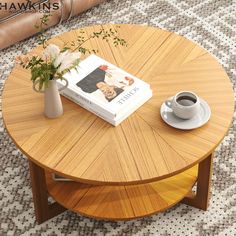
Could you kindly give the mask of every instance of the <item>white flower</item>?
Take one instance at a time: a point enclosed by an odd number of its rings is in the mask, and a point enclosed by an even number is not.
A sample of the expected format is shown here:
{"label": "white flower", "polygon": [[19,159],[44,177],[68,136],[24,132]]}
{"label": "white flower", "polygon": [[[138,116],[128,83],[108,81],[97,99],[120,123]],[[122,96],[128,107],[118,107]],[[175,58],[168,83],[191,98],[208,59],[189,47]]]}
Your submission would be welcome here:
{"label": "white flower", "polygon": [[70,53],[66,51],[66,52],[61,53],[56,59],[54,63],[55,68],[56,67],[60,66],[59,67],[57,70],[58,73],[60,73],[67,69],[69,69],[74,66],[75,62],[80,58],[81,54],[82,53],[76,52],[78,53]]}
{"label": "white flower", "polygon": [[58,56],[60,53],[60,49],[57,45],[53,44],[49,44],[43,52],[43,56],[47,59],[51,60],[55,60]]}
{"label": "white flower", "polygon": [[66,56],[69,52],[67,51],[60,53],[56,59],[55,59],[54,63],[53,63],[56,68],[60,65]]}

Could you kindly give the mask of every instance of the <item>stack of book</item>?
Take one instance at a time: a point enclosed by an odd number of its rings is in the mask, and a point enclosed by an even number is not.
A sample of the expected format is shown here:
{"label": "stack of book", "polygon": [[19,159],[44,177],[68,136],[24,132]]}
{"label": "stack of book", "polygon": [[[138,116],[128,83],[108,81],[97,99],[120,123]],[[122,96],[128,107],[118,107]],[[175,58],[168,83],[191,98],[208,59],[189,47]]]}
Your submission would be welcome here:
{"label": "stack of book", "polygon": [[[67,88],[60,92],[62,95],[71,100],[115,126],[119,125],[119,124],[152,97],[152,92],[149,84],[135,77],[114,65],[95,55],[91,55],[80,63],[78,67],[65,74],[64,77],[68,80],[69,84]],[[62,81],[58,80],[59,87],[64,85]]]}

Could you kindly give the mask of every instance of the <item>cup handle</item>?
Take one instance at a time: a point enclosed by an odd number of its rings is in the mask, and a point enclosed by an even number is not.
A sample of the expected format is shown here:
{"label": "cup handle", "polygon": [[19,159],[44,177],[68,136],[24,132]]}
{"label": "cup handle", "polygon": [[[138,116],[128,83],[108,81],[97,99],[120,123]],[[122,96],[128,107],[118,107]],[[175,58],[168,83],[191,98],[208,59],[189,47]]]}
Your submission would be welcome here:
{"label": "cup handle", "polygon": [[165,103],[165,105],[171,109],[172,109],[172,100],[166,100]]}
{"label": "cup handle", "polygon": [[62,77],[61,80],[63,80],[67,83],[62,87],[57,90],[60,91],[61,91],[68,87],[69,83],[68,80]]}

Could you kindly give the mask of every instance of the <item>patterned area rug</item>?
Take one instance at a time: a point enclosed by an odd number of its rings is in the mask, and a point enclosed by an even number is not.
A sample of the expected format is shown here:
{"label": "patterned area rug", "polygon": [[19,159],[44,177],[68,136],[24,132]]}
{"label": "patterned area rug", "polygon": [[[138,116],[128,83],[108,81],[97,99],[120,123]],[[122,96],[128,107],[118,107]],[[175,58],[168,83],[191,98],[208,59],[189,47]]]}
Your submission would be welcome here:
{"label": "patterned area rug", "polygon": [[[217,150],[214,162],[213,193],[209,210],[205,212],[182,204],[178,205],[163,213],[137,220],[126,222],[110,222],[93,220],[68,211],[38,226],[35,221],[27,160],[23,156],[10,139],[4,128],[2,120],[0,121],[0,235],[103,235],[175,235],[227,235],[231,236],[236,235],[236,146],[235,140],[236,122],[234,121],[229,133]],[[118,23],[128,23],[145,24],[167,29],[185,36],[201,45],[217,57],[226,70],[235,87],[236,82],[236,2],[232,0],[165,0],[161,1],[151,0],[113,0],[105,3],[59,26],[52,28],[48,33],[55,35],[72,29],[89,25],[111,22]],[[35,38],[27,40],[0,52],[0,87],[2,92],[4,82],[12,68],[15,55],[28,52],[36,43]]]}

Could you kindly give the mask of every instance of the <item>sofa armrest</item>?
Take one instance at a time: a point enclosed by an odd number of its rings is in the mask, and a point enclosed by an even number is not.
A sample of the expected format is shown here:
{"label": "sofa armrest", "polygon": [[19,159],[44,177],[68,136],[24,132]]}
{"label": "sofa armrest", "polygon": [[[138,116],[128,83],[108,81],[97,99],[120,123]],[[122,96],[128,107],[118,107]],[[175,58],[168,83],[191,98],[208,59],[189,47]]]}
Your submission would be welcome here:
{"label": "sofa armrest", "polygon": [[[5,48],[13,44],[29,37],[37,33],[38,32],[35,26],[36,22],[39,22],[41,17],[42,17],[44,13],[36,12],[34,13],[22,13],[13,17],[6,21],[0,24],[0,50]],[[51,12],[52,15],[49,20],[47,27],[48,28],[68,19],[71,16],[77,15],[82,12],[87,10],[92,7],[104,1],[105,0],[73,0],[75,1],[68,0],[64,0],[61,6],[61,0],[51,0],[48,2],[54,3],[58,3],[60,6],[60,8]],[[73,2],[73,6],[71,8],[71,2]]]}

